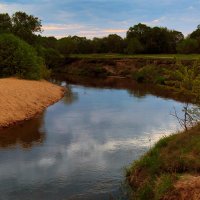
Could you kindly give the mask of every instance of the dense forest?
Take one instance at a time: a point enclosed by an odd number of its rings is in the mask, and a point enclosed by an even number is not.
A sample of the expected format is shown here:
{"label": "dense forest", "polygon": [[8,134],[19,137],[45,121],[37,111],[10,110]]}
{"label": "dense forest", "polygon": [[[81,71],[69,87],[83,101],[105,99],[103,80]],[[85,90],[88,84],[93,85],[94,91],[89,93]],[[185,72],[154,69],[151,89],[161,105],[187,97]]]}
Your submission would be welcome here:
{"label": "dense forest", "polygon": [[183,54],[200,53],[200,26],[194,31],[186,37],[180,32],[175,30],[170,30],[164,27],[151,27],[140,23],[129,28],[124,39],[116,34],[112,34],[102,38],[87,39],[86,37],[73,36],[69,36],[59,39],[53,37],[46,37],[41,35],[42,31],[42,27],[41,20],[34,16],[21,12],[17,12],[11,16],[6,13],[0,13],[0,75],[5,76],[16,75],[20,77],[34,79],[38,79],[49,75],[49,70],[55,67],[64,65],[68,56],[72,54],[113,53],[128,54],[172,54],[179,53]]}

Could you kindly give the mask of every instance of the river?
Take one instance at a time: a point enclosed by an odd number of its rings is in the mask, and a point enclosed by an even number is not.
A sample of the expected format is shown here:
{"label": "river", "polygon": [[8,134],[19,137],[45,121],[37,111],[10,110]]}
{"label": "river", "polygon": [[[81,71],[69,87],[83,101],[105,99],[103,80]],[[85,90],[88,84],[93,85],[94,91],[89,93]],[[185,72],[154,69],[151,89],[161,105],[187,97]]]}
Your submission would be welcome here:
{"label": "river", "polygon": [[97,81],[91,80],[83,81],[64,79],[58,82],[67,87],[69,91],[62,100],[46,109],[45,112],[36,118],[11,128],[0,131],[0,200],[42,200],[46,199],[51,200],[84,199],[117,199],[124,196],[123,191],[124,172],[126,167],[148,150],[160,138],[175,132],[180,128],[176,120],[171,114],[174,106],[179,113],[184,104],[180,102],[167,98],[161,97],[154,92],[148,90],[148,87],[142,88],[133,85],[128,81],[119,80],[112,82]]}

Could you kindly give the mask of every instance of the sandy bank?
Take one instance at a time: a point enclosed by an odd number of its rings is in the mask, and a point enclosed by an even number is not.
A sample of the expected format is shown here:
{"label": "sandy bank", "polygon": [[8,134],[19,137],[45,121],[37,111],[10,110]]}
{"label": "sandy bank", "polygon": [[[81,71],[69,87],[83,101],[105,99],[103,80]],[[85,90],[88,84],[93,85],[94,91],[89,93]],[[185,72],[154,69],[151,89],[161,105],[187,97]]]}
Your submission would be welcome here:
{"label": "sandy bank", "polygon": [[6,78],[4,79],[0,79],[0,128],[7,127],[16,123],[33,118],[36,115],[40,113],[47,107],[52,104],[61,99],[64,94],[64,90],[63,88],[53,84],[46,81],[37,81],[21,80],[13,78]]}

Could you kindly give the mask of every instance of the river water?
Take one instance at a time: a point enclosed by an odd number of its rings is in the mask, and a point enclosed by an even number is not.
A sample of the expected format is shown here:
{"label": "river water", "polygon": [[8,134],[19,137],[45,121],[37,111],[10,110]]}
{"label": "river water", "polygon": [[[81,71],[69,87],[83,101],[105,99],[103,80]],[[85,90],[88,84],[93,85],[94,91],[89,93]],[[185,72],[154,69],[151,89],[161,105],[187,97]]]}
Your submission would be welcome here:
{"label": "river water", "polygon": [[123,195],[123,184],[125,167],[127,166],[144,153],[160,138],[170,134],[178,130],[179,126],[176,120],[171,114],[174,106],[179,113],[185,104],[166,98],[155,96],[156,92],[149,92],[148,87],[140,88],[128,81],[123,81],[119,80],[115,81],[82,81],[63,79],[60,83],[68,88],[69,92],[62,100],[46,109],[45,112],[36,118],[15,127],[0,131],[0,200],[42,200],[46,199],[51,200],[84,199],[120,199]]}

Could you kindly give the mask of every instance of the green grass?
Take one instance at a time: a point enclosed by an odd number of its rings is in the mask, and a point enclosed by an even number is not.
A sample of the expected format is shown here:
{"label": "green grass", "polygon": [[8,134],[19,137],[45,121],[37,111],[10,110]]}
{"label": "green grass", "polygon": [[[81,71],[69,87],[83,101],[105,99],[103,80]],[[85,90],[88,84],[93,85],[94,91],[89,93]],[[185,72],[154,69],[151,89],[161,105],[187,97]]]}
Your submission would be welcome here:
{"label": "green grass", "polygon": [[154,188],[155,194],[155,198],[156,200],[160,200],[165,194],[166,196],[166,193],[171,192],[169,191],[174,189],[173,182],[174,184],[174,182],[177,178],[177,177],[170,174],[162,174],[158,180],[157,181],[155,185],[156,185],[156,191]]}
{"label": "green grass", "polygon": [[196,60],[200,59],[200,54],[166,54],[142,54],[134,55],[116,54],[73,54],[69,56],[73,58],[95,58],[99,59],[118,58],[143,58],[160,59],[173,59],[188,60]]}
{"label": "green grass", "polygon": [[127,180],[129,184],[133,189],[133,193],[132,198],[140,200],[144,199],[148,196],[150,200],[154,200],[161,199],[168,193],[173,191],[173,186],[175,181],[177,181],[179,176],[186,173],[191,174],[198,174],[200,171],[200,124],[190,130],[185,132],[172,135],[168,137],[163,138],[148,152],[142,157],[138,160],[133,163],[127,170],[126,174]]}

